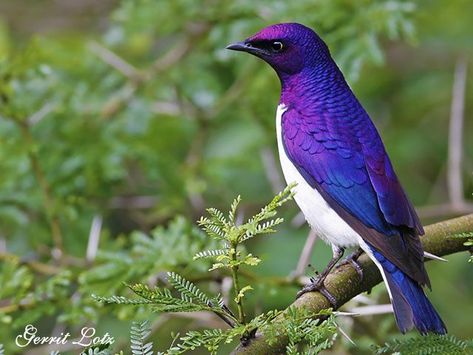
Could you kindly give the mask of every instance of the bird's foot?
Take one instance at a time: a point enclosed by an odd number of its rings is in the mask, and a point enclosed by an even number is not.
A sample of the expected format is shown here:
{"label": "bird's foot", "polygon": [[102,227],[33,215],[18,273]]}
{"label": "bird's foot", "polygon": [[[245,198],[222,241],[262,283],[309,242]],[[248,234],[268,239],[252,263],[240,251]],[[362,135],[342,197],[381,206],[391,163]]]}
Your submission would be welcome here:
{"label": "bird's foot", "polygon": [[360,248],[351,254],[346,258],[339,263],[338,267],[342,266],[343,265],[350,264],[355,270],[359,276],[361,281],[362,279],[363,281],[363,271],[361,266],[357,261],[357,260],[361,255],[364,251]]}
{"label": "bird's foot", "polygon": [[304,294],[308,292],[314,292],[318,291],[319,292],[324,296],[325,296],[332,306],[335,308],[337,307],[337,301],[335,297],[328,291],[324,285],[324,281],[327,275],[321,275],[315,278],[310,278],[310,283],[306,285],[297,293],[296,298],[297,299],[301,297]]}
{"label": "bird's foot", "polygon": [[341,258],[344,252],[344,248],[332,245],[333,256],[324,271],[315,278],[311,278],[311,283],[303,287],[296,295],[296,299],[300,297],[304,294],[308,292],[318,291],[327,298],[327,299],[332,305],[335,309],[337,306],[337,302],[334,296],[325,288],[324,283],[325,279]]}

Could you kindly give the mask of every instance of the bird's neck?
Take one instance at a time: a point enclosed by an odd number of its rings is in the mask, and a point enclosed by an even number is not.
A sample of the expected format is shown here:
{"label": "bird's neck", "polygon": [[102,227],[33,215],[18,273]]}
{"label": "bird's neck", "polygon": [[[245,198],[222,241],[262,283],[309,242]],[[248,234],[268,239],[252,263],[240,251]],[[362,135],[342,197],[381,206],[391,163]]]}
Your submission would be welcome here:
{"label": "bird's neck", "polygon": [[326,61],[315,66],[303,69],[301,72],[291,75],[279,75],[281,82],[281,97],[280,102],[288,106],[294,106],[300,109],[304,109],[304,105],[312,107],[321,105],[324,106],[328,103],[335,101],[341,96],[348,96],[353,95],[340,70],[333,61]]}

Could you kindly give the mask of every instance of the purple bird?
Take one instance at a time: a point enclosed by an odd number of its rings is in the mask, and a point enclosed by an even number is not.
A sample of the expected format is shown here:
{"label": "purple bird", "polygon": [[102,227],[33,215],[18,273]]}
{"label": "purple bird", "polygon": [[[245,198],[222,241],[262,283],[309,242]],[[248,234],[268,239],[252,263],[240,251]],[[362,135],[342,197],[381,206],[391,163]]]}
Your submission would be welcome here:
{"label": "purple bird", "polygon": [[[229,45],[227,49],[248,52],[267,62],[276,72],[281,82],[282,89],[276,116],[277,140],[281,165],[287,183],[297,182],[294,198],[312,229],[333,247],[333,258],[320,276],[301,292],[319,290],[335,305],[335,300],[323,286],[324,279],[341,258],[346,247],[357,247],[361,248],[349,260],[356,266],[356,259],[362,251],[367,253],[380,270],[388,290],[398,327],[403,334],[415,326],[423,335],[429,332],[441,334],[447,333],[445,325],[423,291],[423,286],[430,286],[430,281],[424,266],[424,253],[419,236],[424,234],[424,230],[412,205],[398,180],[378,132],[367,113],[355,96],[330,54],[328,47],[312,29],[296,23],[285,23],[269,26],[244,41]],[[360,274],[362,268],[356,267]]]}

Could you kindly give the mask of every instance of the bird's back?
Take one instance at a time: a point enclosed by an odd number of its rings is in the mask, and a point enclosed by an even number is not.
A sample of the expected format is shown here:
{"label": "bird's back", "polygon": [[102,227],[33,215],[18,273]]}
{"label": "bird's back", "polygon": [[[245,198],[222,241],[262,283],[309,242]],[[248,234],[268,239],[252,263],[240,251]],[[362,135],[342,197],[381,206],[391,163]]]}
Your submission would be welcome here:
{"label": "bird's back", "polygon": [[[284,104],[287,108],[281,119],[281,136],[284,152],[307,183],[321,195],[326,202],[351,228],[376,247],[384,252],[388,259],[421,284],[429,283],[423,264],[423,252],[418,235],[423,233],[423,228],[395,173],[380,137],[373,123],[349,87],[335,63],[331,62],[320,67],[312,68],[283,84],[280,104]],[[316,214],[314,218],[319,218],[321,214]],[[326,238],[338,238],[330,235]]]}

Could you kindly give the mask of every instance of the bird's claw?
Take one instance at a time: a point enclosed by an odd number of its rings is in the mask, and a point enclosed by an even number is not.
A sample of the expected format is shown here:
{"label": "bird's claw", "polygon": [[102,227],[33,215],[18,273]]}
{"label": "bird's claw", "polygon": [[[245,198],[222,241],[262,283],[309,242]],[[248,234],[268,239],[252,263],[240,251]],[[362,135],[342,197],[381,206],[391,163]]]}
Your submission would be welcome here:
{"label": "bird's claw", "polygon": [[357,261],[359,257],[363,252],[361,249],[356,251],[350,255],[344,260],[339,263],[337,267],[340,267],[347,264],[351,265],[355,270],[359,276],[361,282],[363,279],[363,270],[361,266]]}
{"label": "bird's claw", "polygon": [[352,259],[347,259],[339,264],[339,267],[343,265],[349,264],[350,265],[354,268],[360,279],[361,282],[363,279],[363,270],[361,266],[356,260]]}
{"label": "bird's claw", "polygon": [[303,294],[310,292],[320,292],[323,296],[327,298],[327,299],[333,307],[333,308],[337,308],[337,301],[335,297],[328,291],[324,285],[324,278],[320,277],[316,278],[311,277],[310,280],[311,282],[303,287],[296,295],[296,299],[300,298]]}

